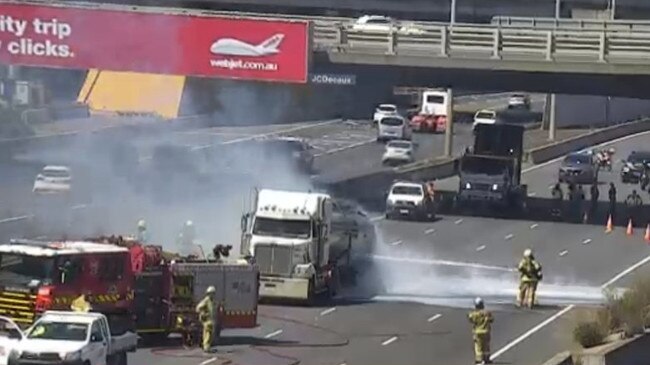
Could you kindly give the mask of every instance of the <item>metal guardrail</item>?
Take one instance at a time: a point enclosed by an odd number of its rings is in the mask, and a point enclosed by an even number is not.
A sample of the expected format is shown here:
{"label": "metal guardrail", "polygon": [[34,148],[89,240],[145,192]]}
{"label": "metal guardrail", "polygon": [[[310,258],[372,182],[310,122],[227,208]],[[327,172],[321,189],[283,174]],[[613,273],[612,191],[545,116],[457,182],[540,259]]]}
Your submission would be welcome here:
{"label": "metal guardrail", "polygon": [[585,30],[635,31],[650,31],[650,21],[642,20],[614,20],[592,19],[578,19],[566,18],[560,19],[536,17],[524,17],[496,16],[490,21],[492,26],[543,29]]}
{"label": "metal guardrail", "polygon": [[422,33],[413,34],[397,31],[386,33],[371,33],[353,30],[346,26],[338,26],[333,36],[330,29],[315,27],[314,36],[315,49],[346,53],[358,53],[388,55],[399,54],[403,55],[441,57],[468,56],[474,58],[485,58],[524,61],[558,61],[563,60],[588,62],[617,63],[628,65],[647,65],[650,58],[650,34],[641,34],[601,31],[539,30],[530,29],[486,28],[459,26],[442,26],[422,28]]}

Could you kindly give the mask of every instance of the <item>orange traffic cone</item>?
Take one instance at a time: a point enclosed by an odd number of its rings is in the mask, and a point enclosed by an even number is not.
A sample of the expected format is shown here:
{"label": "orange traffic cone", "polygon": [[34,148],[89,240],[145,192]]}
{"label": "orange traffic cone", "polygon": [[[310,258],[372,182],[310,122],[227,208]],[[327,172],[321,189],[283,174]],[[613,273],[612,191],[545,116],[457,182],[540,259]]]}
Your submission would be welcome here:
{"label": "orange traffic cone", "polygon": [[633,226],[632,219],[629,219],[629,220],[626,233],[629,236],[633,235]]}
{"label": "orange traffic cone", "polygon": [[609,215],[606,227],[606,233],[609,233],[613,231],[613,222],[612,217],[613,216]]}
{"label": "orange traffic cone", "polygon": [[648,224],[646,229],[644,238],[647,243],[650,244],[650,224]]}

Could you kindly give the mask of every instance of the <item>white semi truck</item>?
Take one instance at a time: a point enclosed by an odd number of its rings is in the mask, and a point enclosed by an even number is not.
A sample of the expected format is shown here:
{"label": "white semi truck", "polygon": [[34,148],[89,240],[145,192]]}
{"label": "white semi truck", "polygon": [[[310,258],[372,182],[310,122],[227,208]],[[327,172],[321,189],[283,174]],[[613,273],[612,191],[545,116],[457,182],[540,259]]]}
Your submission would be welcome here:
{"label": "white semi truck", "polygon": [[260,286],[259,293],[261,298],[280,298],[311,302],[319,294],[325,293],[329,296],[335,295],[339,287],[340,275],[349,268],[355,255],[368,253],[372,244],[374,231],[364,213],[341,202],[337,202],[325,193],[297,192],[263,189],[256,192],[252,212],[245,214],[242,219],[242,242],[241,251],[243,255],[249,257],[258,265],[260,272]]}

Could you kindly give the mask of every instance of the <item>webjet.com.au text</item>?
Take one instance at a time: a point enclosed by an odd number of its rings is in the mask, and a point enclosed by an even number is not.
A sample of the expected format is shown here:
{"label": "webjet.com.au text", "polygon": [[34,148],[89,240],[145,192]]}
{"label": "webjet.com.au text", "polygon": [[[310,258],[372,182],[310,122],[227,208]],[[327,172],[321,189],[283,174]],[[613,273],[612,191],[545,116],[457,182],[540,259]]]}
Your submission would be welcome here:
{"label": "webjet.com.au text", "polygon": [[278,63],[256,62],[246,61],[239,59],[221,59],[219,60],[210,60],[211,67],[222,68],[232,70],[248,70],[271,71],[278,71]]}

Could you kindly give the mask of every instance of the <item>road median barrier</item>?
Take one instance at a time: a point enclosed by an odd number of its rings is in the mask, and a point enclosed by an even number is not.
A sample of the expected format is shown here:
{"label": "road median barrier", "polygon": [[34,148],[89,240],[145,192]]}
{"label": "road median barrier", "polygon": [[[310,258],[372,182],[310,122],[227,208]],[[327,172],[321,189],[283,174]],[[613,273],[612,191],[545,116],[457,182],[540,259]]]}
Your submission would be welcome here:
{"label": "road median barrier", "polygon": [[542,163],[578,150],[626,136],[646,131],[650,131],[650,119],[645,118],[641,120],[629,122],[606,128],[596,130],[592,132],[561,141],[550,143],[546,145],[532,149],[526,152],[525,157],[528,162],[535,164]]}
{"label": "road median barrier", "polygon": [[630,338],[614,341],[598,346],[574,352],[573,354],[567,351],[557,354],[542,365],[641,365],[650,364],[650,334],[647,329],[645,334],[636,335]]}

